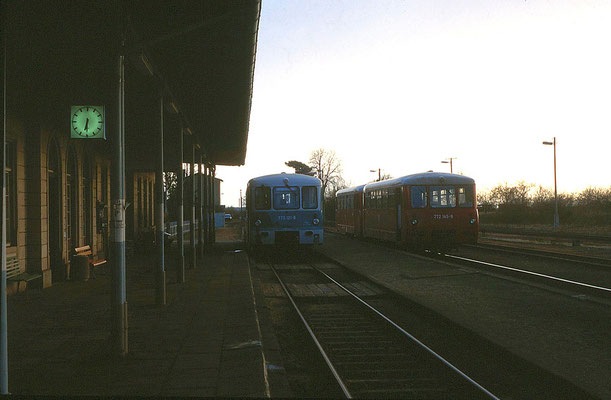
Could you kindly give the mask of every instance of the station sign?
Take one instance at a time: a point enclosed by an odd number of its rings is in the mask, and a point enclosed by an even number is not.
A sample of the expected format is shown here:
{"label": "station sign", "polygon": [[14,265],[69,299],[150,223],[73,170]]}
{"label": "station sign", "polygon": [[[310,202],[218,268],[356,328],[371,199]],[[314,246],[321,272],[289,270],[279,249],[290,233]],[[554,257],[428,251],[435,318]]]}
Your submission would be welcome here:
{"label": "station sign", "polygon": [[106,139],[105,132],[105,110],[104,106],[94,105],[80,105],[76,106],[71,106],[70,125],[71,138],[76,139]]}

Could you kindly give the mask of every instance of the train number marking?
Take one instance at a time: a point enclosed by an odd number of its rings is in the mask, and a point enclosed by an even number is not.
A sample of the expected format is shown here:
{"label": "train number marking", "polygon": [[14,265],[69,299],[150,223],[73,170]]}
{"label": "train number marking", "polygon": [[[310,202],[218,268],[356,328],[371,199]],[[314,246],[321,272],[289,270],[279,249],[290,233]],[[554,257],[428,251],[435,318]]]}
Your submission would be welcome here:
{"label": "train number marking", "polygon": [[280,215],[279,217],[278,215],[278,220],[281,221],[296,221],[296,216],[289,216],[291,215],[286,216]]}
{"label": "train number marking", "polygon": [[441,220],[452,219],[454,218],[453,214],[433,214],[433,219],[436,220]]}

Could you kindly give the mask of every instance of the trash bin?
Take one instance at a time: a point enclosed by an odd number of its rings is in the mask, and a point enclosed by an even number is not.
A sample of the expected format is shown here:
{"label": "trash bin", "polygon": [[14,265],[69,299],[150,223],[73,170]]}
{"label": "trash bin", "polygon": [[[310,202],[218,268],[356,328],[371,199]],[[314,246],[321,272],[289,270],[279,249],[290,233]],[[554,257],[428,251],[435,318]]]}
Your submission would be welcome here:
{"label": "trash bin", "polygon": [[64,281],[66,280],[67,270],[67,265],[61,259],[57,259],[52,262],[51,266],[52,276],[52,282],[57,282]]}
{"label": "trash bin", "polygon": [[73,255],[71,261],[71,279],[74,281],[85,281],[89,280],[90,276],[89,265],[89,257],[86,255]]}

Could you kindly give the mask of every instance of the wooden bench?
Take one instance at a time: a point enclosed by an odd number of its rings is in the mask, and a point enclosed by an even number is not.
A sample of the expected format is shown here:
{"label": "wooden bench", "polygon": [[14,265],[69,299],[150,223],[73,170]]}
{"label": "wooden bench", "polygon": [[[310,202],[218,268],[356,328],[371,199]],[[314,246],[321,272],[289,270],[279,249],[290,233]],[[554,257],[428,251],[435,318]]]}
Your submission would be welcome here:
{"label": "wooden bench", "polygon": [[41,274],[30,273],[26,272],[21,272],[19,260],[16,254],[6,256],[7,272],[7,281],[11,281],[19,283],[22,282],[28,283],[36,280],[42,278]]}
{"label": "wooden bench", "polygon": [[95,278],[94,268],[103,265],[107,263],[107,260],[103,259],[93,259],[93,253],[89,244],[84,246],[75,248],[73,255],[78,256],[88,256],[88,260],[90,269],[92,275],[92,279],[96,279]]}

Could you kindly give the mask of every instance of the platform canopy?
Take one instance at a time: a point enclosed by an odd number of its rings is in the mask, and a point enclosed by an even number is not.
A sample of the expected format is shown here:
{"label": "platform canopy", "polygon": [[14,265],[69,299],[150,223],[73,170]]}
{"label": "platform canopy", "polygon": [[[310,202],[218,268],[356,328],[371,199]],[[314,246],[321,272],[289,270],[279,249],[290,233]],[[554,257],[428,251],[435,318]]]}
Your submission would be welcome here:
{"label": "platform canopy", "polygon": [[200,144],[208,162],[219,165],[243,165],[245,160],[252,96],[254,70],[261,2],[257,0],[166,0],[162,1],[125,1],[125,12],[128,18],[128,36],[130,52],[130,62],[162,78],[167,91],[167,106],[170,112],[178,112],[194,136],[194,142]]}
{"label": "platform canopy", "polygon": [[6,30],[7,50],[7,81],[9,114],[29,124],[39,123],[43,128],[69,135],[69,110],[72,105],[105,105],[107,142],[99,142],[98,148],[103,149],[116,137],[117,125],[118,58],[120,51],[121,36],[125,38],[126,62],[125,94],[126,168],[151,169],[157,150],[155,137],[159,131],[160,93],[164,97],[165,141],[164,160],[168,168],[175,168],[178,163],[178,133],[181,120],[189,132],[185,141],[185,159],[190,159],[191,144],[198,144],[206,163],[218,165],[243,165],[245,160],[250,115],[261,0],[74,0],[64,6],[52,0],[31,0],[25,5],[19,1],[7,2]]}

